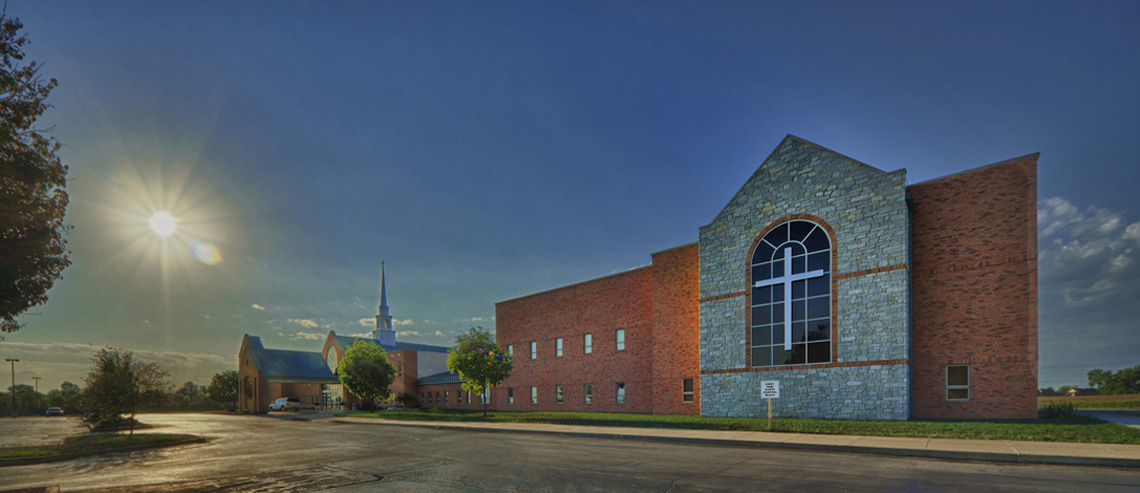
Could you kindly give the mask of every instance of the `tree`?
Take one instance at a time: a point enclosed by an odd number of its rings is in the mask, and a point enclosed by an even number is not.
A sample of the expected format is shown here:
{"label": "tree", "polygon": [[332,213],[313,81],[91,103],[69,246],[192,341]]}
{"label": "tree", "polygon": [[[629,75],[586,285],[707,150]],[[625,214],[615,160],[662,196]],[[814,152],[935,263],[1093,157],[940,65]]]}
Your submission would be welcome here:
{"label": "tree", "polygon": [[104,416],[118,418],[120,414],[130,413],[130,433],[133,437],[136,411],[141,407],[161,399],[168,386],[166,380],[168,373],[156,364],[136,361],[131,351],[109,348],[102,348],[95,354],[91,371],[85,379],[87,396],[90,405]]}
{"label": "tree", "polygon": [[81,388],[72,382],[64,381],[59,388],[49,391],[47,395],[49,406],[62,408],[69,413],[76,412],[79,408],[79,400],[81,393]]}
{"label": "tree", "polygon": [[484,406],[484,416],[487,416],[487,400],[485,396],[489,387],[500,385],[509,376],[513,366],[510,356],[504,353],[496,343],[491,332],[481,327],[472,327],[468,332],[457,336],[455,346],[448,352],[447,365],[448,371],[459,374],[464,381],[461,387],[466,391],[475,393],[482,398]]}
{"label": "tree", "polygon": [[1140,366],[1126,368],[1117,372],[1095,369],[1088,372],[1088,377],[1089,385],[1097,388],[1099,393],[1108,395],[1131,394],[1140,393]]}
{"label": "tree", "polygon": [[15,318],[30,308],[47,302],[47,292],[70,263],[64,235],[66,228],[63,222],[68,196],[65,190],[67,169],[56,154],[61,145],[53,138],[45,137],[42,130],[34,127],[37,118],[50,106],[45,101],[57,82],[54,78],[44,81],[39,73],[40,66],[34,62],[23,64],[23,46],[29,42],[20,31],[23,23],[0,12],[0,333],[12,333],[22,327]]}
{"label": "tree", "polygon": [[387,399],[390,394],[390,386],[395,378],[395,369],[388,361],[385,351],[378,345],[359,340],[345,351],[345,355],[339,362],[337,368],[337,375],[340,381],[352,394],[365,399]]}
{"label": "tree", "polygon": [[232,407],[236,407],[235,401],[237,399],[239,379],[237,371],[232,370],[228,370],[214,375],[206,391],[208,398],[219,404],[227,404]]}

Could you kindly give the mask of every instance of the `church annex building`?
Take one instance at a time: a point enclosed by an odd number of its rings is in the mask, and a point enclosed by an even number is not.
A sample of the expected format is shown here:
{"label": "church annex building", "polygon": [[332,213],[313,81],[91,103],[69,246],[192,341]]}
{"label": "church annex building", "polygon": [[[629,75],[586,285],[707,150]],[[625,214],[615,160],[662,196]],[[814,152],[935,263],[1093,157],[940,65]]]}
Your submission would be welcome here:
{"label": "church annex building", "polygon": [[[796,137],[788,135],[712,221],[699,229],[699,241],[653,254],[650,266],[496,303],[496,341],[513,355],[514,372],[490,394],[490,408],[503,410],[624,412],[718,416],[767,416],[767,401],[760,397],[761,381],[780,381],[780,398],[772,400],[775,416],[846,419],[969,418],[1031,418],[1036,416],[1037,350],[1036,153],[908,186],[904,170],[885,172]],[[238,357],[242,408],[261,413],[273,397],[300,396],[304,403],[346,405],[356,398],[339,388],[329,368],[353,340],[331,332],[320,352],[268,350],[247,334]],[[392,388],[415,393],[426,406],[479,407],[445,368],[446,347],[396,343],[382,292],[377,339],[401,374]]]}

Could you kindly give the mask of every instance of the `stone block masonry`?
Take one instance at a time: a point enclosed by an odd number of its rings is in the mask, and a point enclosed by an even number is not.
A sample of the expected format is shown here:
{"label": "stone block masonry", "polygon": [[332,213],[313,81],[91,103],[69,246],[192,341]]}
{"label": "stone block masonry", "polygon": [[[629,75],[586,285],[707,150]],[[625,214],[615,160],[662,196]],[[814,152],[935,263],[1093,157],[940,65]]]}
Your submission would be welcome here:
{"label": "stone block masonry", "polygon": [[[905,198],[905,171],[887,173],[789,135],[713,221],[700,229],[701,365],[704,392],[701,413],[706,416],[762,416],[757,397],[762,380],[781,380],[783,398],[774,410],[778,416],[905,420],[909,415],[908,280],[908,214]],[[769,229],[792,219],[808,219],[828,229],[832,243],[832,358],[831,363],[780,367],[751,367],[748,358],[749,265],[753,246]]]}

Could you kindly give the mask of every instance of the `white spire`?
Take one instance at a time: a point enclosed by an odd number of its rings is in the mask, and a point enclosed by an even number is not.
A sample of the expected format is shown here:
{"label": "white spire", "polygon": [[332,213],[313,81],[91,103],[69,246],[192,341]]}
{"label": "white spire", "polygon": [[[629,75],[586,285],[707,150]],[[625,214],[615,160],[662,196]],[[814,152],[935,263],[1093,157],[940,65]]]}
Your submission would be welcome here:
{"label": "white spire", "polygon": [[376,328],[373,332],[374,337],[381,346],[395,346],[395,333],[392,322],[394,318],[390,315],[386,297],[386,283],[384,267],[384,262],[382,262],[382,270],[380,296],[380,304],[378,308],[378,314],[376,317]]}

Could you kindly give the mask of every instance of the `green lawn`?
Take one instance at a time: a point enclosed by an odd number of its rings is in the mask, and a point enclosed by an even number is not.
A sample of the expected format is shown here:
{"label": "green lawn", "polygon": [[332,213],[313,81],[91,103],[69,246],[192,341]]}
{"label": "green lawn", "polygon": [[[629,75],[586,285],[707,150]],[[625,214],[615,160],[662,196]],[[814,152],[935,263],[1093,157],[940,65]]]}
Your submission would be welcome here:
{"label": "green lawn", "polygon": [[111,435],[80,435],[67,438],[62,445],[46,445],[31,447],[20,447],[0,448],[0,459],[9,458],[32,458],[77,453],[94,453],[112,452],[116,450],[140,446],[148,446],[159,447],[180,444],[196,439],[195,435],[145,433],[132,436],[119,434]]}
{"label": "green lawn", "polygon": [[[777,418],[773,420],[773,431],[822,434],[910,437],[1047,441],[1140,444],[1140,430],[1087,417],[1079,416],[1057,419],[993,420],[942,420],[874,421]],[[696,416],[558,412],[491,412],[489,417],[484,418],[481,411],[457,410],[392,410],[377,412],[346,412],[339,416],[368,417],[399,420],[543,423],[572,425],[755,431],[767,431],[767,420],[750,418],[712,418]]]}

